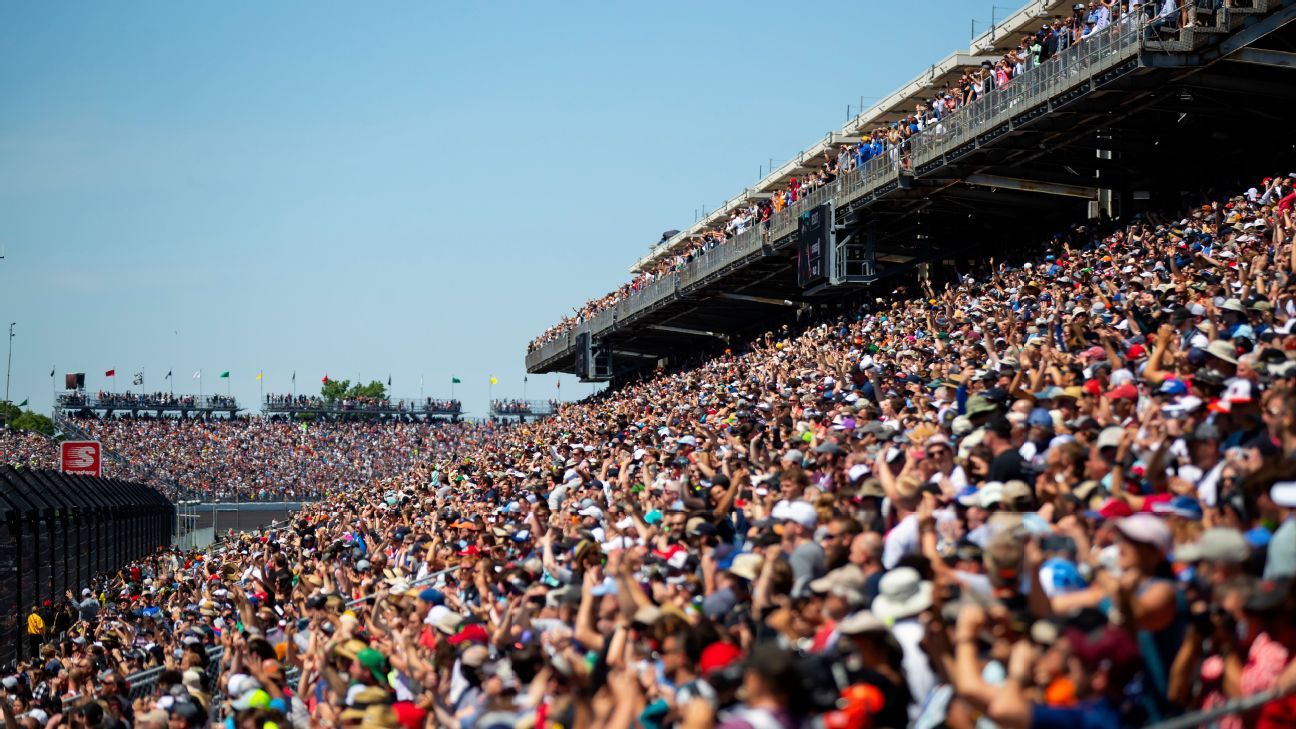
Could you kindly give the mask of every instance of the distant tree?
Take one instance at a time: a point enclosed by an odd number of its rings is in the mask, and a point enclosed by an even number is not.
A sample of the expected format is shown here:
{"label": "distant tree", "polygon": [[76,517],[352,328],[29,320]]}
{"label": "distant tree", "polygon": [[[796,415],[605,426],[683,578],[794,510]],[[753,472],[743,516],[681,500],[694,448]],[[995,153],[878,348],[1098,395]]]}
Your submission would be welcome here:
{"label": "distant tree", "polygon": [[375,399],[382,399],[386,397],[386,387],[382,382],[375,380],[365,385],[357,384],[348,390],[347,395],[350,397],[363,397]]}
{"label": "distant tree", "polygon": [[327,380],[322,385],[320,394],[327,401],[332,402],[341,399],[346,396],[350,384],[350,380]]}
{"label": "distant tree", "polygon": [[56,431],[52,420],[46,416],[28,410],[24,410],[10,403],[0,402],[0,423],[6,423],[15,430],[38,432],[51,437]]}
{"label": "distant tree", "polygon": [[380,399],[386,397],[386,388],[382,382],[375,380],[365,385],[357,383],[353,386],[350,380],[329,380],[321,385],[321,395],[326,401],[333,402],[346,398],[353,398],[362,397]]}

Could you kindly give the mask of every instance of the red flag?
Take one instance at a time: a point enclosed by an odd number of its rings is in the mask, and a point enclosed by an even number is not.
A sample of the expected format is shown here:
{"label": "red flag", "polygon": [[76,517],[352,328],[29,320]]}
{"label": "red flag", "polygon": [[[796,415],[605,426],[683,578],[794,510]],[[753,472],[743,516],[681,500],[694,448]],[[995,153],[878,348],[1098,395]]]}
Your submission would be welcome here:
{"label": "red flag", "polygon": [[105,372],[105,377],[115,377],[115,369],[111,369]]}
{"label": "red flag", "polygon": [[322,383],[327,384],[329,380],[326,374],[322,379]]}

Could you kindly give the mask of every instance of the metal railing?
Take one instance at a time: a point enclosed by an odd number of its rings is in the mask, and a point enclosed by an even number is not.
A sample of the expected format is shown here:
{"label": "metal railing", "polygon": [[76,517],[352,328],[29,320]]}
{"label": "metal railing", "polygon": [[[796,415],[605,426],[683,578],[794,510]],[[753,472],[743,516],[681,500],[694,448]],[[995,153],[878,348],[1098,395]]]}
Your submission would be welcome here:
{"label": "metal railing", "polygon": [[388,400],[380,403],[331,401],[317,399],[295,400],[262,400],[262,412],[272,414],[306,413],[327,414],[415,414],[455,415],[463,411],[461,401],[432,398],[401,398]]}
{"label": "metal railing", "polygon": [[1046,102],[1057,94],[1136,56],[1141,49],[1146,20],[1142,14],[1115,22],[1107,28],[1067,48],[1013,79],[1005,86],[991,90],[976,101],[954,114],[948,115],[907,141],[908,152],[914,167],[920,167],[950,150],[976,140],[981,135]]}
{"label": "metal railing", "polygon": [[761,248],[752,239],[776,245],[796,232],[801,212],[831,200],[839,207],[853,202],[897,179],[903,171],[920,167],[968,143],[1070,89],[1136,57],[1143,49],[1148,27],[1157,25],[1146,15],[1139,13],[1118,18],[1108,27],[1072,45],[996,89],[951,113],[826,185],[810,190],[771,218],[713,248],[705,250],[687,264],[627,296],[610,310],[600,312],[531,351],[526,357],[529,368],[553,360],[569,350],[577,332],[599,333],[653,306],[673,292],[684,293],[714,273]]}
{"label": "metal railing", "polygon": [[523,400],[509,399],[507,400],[492,400],[490,404],[490,411],[492,415],[510,417],[526,417],[551,415],[556,409],[557,405],[556,401],[544,400]]}
{"label": "metal railing", "polygon": [[183,412],[198,411],[218,411],[222,412],[240,409],[236,399],[228,396],[214,395],[200,398],[188,395],[157,399],[147,395],[135,395],[128,393],[111,394],[107,398],[81,393],[68,393],[60,395],[56,398],[56,408],[66,410],[82,409],[97,410],[128,411],[142,410],[147,411]]}

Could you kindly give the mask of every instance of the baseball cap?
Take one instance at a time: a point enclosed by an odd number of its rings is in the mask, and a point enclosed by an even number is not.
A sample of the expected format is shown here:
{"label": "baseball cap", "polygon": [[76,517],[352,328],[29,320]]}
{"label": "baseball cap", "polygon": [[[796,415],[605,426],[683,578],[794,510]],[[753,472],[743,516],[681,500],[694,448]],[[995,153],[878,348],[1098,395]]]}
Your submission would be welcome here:
{"label": "baseball cap", "polygon": [[1091,519],[1106,520],[1122,519],[1131,515],[1134,513],[1132,509],[1125,501],[1115,498],[1109,498],[1103,502],[1099,509],[1095,511],[1087,511],[1086,516]]}
{"label": "baseball cap", "polygon": [[1115,522],[1115,527],[1126,539],[1141,544],[1145,544],[1155,547],[1163,554],[1168,554],[1173,546],[1172,536],[1168,526],[1159,518],[1149,513],[1137,513],[1120,519]]}
{"label": "baseball cap", "polygon": [[1236,529],[1216,527],[1204,531],[1196,541],[1174,551],[1174,560],[1180,562],[1210,561],[1232,564],[1244,563],[1250,555],[1250,548],[1244,536]]}
{"label": "baseball cap", "polygon": [[1106,397],[1115,400],[1119,399],[1134,400],[1138,400],[1138,392],[1136,387],[1132,384],[1127,383],[1114,388],[1106,393]]}
{"label": "baseball cap", "polygon": [[742,651],[740,647],[732,643],[722,641],[713,643],[703,649],[699,663],[699,669],[704,678],[739,662],[742,657]]}
{"label": "baseball cap", "polygon": [[1123,437],[1124,429],[1119,426],[1109,426],[1101,431],[1098,436],[1096,441],[1099,449],[1118,447]]}
{"label": "baseball cap", "polygon": [[806,501],[799,501],[790,502],[782,512],[781,516],[782,520],[795,522],[807,529],[814,529],[818,521],[818,515],[814,507]]}

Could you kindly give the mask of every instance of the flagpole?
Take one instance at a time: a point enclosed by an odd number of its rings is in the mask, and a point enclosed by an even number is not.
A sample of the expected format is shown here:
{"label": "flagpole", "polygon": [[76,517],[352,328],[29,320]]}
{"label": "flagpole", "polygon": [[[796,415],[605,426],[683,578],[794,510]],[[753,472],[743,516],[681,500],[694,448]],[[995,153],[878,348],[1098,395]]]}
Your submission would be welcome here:
{"label": "flagpole", "polygon": [[424,379],[423,375],[420,375],[420,393],[419,398],[421,402],[424,398]]}
{"label": "flagpole", "polygon": [[524,402],[526,400],[527,390],[528,377],[524,375],[523,398]]}
{"label": "flagpole", "polygon": [[199,403],[200,407],[203,403],[203,399],[202,394],[203,393],[202,386],[202,373],[201,368],[198,372],[199,388]]}

